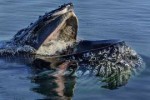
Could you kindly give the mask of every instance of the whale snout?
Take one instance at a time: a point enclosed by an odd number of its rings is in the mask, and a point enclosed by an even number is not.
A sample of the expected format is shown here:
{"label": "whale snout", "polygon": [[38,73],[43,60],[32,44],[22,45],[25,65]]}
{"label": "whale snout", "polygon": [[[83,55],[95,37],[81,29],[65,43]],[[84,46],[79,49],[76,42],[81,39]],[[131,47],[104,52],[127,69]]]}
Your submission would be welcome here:
{"label": "whale snout", "polygon": [[68,12],[73,11],[74,6],[73,5],[72,3],[67,3],[69,4],[65,4],[61,6],[57,9],[55,10],[54,11],[52,15],[52,16],[56,16],[64,14]]}

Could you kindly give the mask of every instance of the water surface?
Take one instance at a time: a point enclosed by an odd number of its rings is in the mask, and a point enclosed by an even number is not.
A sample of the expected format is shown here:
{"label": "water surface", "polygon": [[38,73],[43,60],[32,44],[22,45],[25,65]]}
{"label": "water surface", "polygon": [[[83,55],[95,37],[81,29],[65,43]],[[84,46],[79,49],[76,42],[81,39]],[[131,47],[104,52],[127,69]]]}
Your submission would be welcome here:
{"label": "water surface", "polygon": [[[77,79],[70,79],[76,82],[74,91],[73,100],[101,100],[99,99],[106,100],[141,100],[141,99],[145,100],[149,100],[150,96],[150,85],[149,87],[150,79],[150,67],[149,69],[150,63],[150,51],[149,53],[150,45],[150,12],[149,14],[150,8],[150,0],[108,0],[110,1],[102,0],[85,0],[87,1],[81,0],[83,1],[73,1],[75,7],[75,11],[79,19],[79,27],[78,38],[81,39],[99,40],[102,39],[118,39],[126,41],[126,43],[136,50],[143,58],[146,64],[146,69],[141,73],[128,81],[128,83],[124,86],[114,90],[105,89],[100,86],[95,77],[91,78],[86,78],[82,77]],[[61,4],[69,2],[69,0],[42,0],[44,1],[38,0],[31,0],[33,1],[28,0],[24,1],[14,0],[0,0],[0,40],[4,40],[11,39],[14,34],[20,29],[25,27],[29,25],[29,23],[35,21],[39,15],[43,15],[46,11],[50,11],[54,9]],[[36,90],[40,85],[36,84],[31,80],[27,78],[31,74],[29,66],[20,64],[12,63],[7,63],[3,61],[0,61],[0,100],[29,100],[44,99],[46,95],[46,91],[41,93]]]}

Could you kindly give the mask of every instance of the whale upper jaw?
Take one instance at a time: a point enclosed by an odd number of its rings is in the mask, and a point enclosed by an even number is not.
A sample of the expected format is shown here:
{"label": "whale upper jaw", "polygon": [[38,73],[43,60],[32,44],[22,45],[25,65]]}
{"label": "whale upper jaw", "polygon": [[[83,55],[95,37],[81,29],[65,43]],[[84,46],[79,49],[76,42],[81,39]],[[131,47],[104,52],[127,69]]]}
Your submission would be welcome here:
{"label": "whale upper jaw", "polygon": [[24,45],[29,45],[37,50],[42,46],[46,44],[51,41],[63,41],[65,42],[76,41],[77,32],[78,28],[78,20],[75,14],[73,9],[73,5],[72,3],[68,3],[61,6],[57,9],[47,13],[45,13],[45,15],[39,17],[39,18],[36,22],[32,23],[26,28],[19,31],[13,38],[14,43]]}

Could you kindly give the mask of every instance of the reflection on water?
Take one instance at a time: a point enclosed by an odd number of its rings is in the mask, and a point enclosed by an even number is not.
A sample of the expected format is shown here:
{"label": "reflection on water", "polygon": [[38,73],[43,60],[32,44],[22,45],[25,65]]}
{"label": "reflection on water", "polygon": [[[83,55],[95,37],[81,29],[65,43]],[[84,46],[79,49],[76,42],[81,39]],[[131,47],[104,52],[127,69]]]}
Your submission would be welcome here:
{"label": "reflection on water", "polygon": [[[77,67],[77,64],[73,61],[63,61],[56,59],[50,60],[49,62],[38,58],[34,60],[31,67],[32,69],[32,74],[33,74],[31,78],[32,82],[38,84],[38,86],[32,88],[32,91],[39,93],[46,96],[44,99],[53,100],[71,100],[71,99],[73,95],[74,89],[76,82],[76,77],[71,75],[73,74],[73,73]],[[71,72],[66,75],[63,74],[68,70],[69,72]],[[70,71],[70,68],[74,70]]]}
{"label": "reflection on water", "polygon": [[38,78],[34,78],[32,81],[32,82],[37,84],[39,86],[32,87],[32,89],[31,90],[35,92],[39,93],[43,95],[45,95],[45,96],[42,100],[48,99],[49,100],[71,100],[71,99],[73,95],[73,91],[75,86],[76,78],[74,77],[67,77],[59,75],[57,76],[50,76],[47,78],[40,79]]}

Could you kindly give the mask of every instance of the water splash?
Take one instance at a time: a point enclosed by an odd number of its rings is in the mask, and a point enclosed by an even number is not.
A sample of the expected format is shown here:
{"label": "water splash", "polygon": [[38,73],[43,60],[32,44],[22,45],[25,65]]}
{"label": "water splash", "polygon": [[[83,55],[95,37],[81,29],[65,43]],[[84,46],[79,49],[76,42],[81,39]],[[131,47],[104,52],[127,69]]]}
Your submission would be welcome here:
{"label": "water splash", "polygon": [[1,42],[0,45],[0,54],[1,56],[8,55],[13,55],[23,53],[34,54],[35,50],[34,48],[28,45],[25,45],[17,44],[12,41],[3,41],[5,42]]}
{"label": "water splash", "polygon": [[57,40],[54,40],[50,41],[47,43],[41,46],[36,52],[36,54],[43,55],[56,55],[61,54],[67,51],[68,53],[70,52],[66,50],[69,50],[67,49],[73,46],[75,42],[74,41],[66,42],[61,40],[55,41]]}

